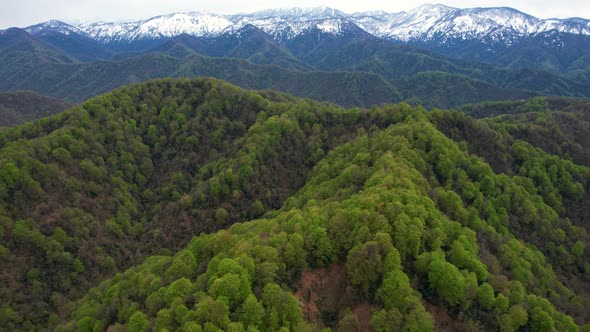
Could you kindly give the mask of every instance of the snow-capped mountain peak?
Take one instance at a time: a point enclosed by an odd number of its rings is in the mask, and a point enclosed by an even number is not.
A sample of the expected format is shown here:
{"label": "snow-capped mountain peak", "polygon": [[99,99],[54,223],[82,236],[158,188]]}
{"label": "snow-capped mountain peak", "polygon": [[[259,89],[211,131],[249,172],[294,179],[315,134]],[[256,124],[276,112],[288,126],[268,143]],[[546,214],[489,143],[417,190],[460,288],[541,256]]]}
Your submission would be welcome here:
{"label": "snow-capped mountain peak", "polygon": [[407,12],[408,15],[419,16],[434,13],[446,13],[450,11],[456,10],[459,8],[450,7],[445,5],[439,4],[424,4],[422,5],[417,7]]}
{"label": "snow-capped mountain peak", "polygon": [[120,23],[101,22],[97,23],[80,25],[80,28],[93,38],[105,43],[116,41],[130,41],[145,38],[150,39],[171,38],[182,34],[186,34],[198,36],[218,35],[224,32],[228,27],[232,26],[232,22],[222,15],[200,12],[193,12],[189,13],[176,13],[154,17],[143,21]]}
{"label": "snow-capped mountain peak", "polygon": [[33,35],[41,34],[45,32],[50,31],[62,33],[68,35],[71,33],[86,34],[77,27],[74,26],[61,21],[55,20],[51,20],[46,22],[27,27],[25,30],[29,33]]}
{"label": "snow-capped mountain peak", "polygon": [[474,39],[511,45],[517,39],[550,31],[554,31],[586,35],[590,35],[590,21],[582,18],[562,19],[540,19],[508,7],[459,9],[439,4],[426,4],[406,12],[390,13],[379,11],[363,12],[350,14],[328,7],[270,9],[247,14],[224,15],[202,12],[174,13],[138,21],[121,23],[103,22],[83,24],[76,27],[57,21],[51,21],[26,28],[31,33],[36,34],[53,29],[65,33],[74,32],[85,35],[103,44],[129,42],[146,39],[154,40],[170,38],[184,34],[200,37],[214,37],[238,31],[247,25],[251,25],[260,29],[277,39],[293,38],[303,33],[315,29],[332,34],[341,34],[347,27],[356,26],[373,36],[406,42],[419,41],[436,41],[444,43],[451,39],[470,40]]}
{"label": "snow-capped mountain peak", "polygon": [[134,36],[150,36],[173,37],[183,33],[194,35],[214,35],[222,33],[225,29],[233,24],[225,17],[213,14],[198,12],[193,13],[176,13],[164,16],[153,18],[143,22],[134,30]]}
{"label": "snow-capped mountain peak", "polygon": [[402,12],[390,17],[389,24],[370,24],[360,25],[370,32],[381,37],[406,41],[441,39],[446,40],[455,38],[462,39],[489,39],[510,44],[513,39],[537,34],[543,32],[553,30],[565,32],[590,35],[590,20],[543,20],[508,7],[458,9],[442,5],[433,5],[427,4],[406,12]]}
{"label": "snow-capped mountain peak", "polygon": [[348,16],[347,14],[336,9],[324,6],[308,8],[295,7],[276,9],[271,9],[259,11],[244,15],[258,19],[269,18],[292,19],[304,20],[315,19],[340,18],[344,18]]}

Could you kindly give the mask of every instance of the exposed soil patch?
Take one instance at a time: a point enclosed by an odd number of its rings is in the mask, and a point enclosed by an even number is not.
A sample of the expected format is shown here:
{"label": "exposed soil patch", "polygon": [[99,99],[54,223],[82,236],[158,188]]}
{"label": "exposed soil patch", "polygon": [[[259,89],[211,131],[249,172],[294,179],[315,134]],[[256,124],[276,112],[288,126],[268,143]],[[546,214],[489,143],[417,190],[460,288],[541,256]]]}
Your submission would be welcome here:
{"label": "exposed soil patch", "polygon": [[351,311],[356,315],[358,320],[360,324],[360,331],[372,331],[370,325],[370,321],[373,312],[378,310],[379,308],[378,306],[367,303],[362,303],[355,306]]}
{"label": "exposed soil patch", "polygon": [[425,302],[425,309],[433,316],[435,330],[441,332],[454,332],[456,331],[461,332],[466,331],[465,322],[460,320],[455,319],[449,315],[449,314],[443,307],[435,305],[429,302]]}
{"label": "exposed soil patch", "polygon": [[304,271],[301,276],[295,296],[297,296],[301,304],[304,319],[310,322],[323,327],[332,326],[336,323],[339,317],[339,313],[345,308],[351,306],[354,295],[352,290],[348,285],[345,268],[343,264],[334,264],[328,267],[309,271]]}

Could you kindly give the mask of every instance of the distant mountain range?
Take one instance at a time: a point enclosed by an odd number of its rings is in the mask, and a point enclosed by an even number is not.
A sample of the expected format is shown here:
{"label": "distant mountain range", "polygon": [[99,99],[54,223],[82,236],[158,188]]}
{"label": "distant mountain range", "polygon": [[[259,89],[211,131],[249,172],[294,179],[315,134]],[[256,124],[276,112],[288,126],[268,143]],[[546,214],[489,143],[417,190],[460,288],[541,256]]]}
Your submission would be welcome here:
{"label": "distant mountain range", "polygon": [[[349,14],[328,7],[275,9],[246,14],[224,15],[199,12],[175,13],[138,21],[122,23],[103,22],[87,23],[76,26],[57,21],[50,21],[25,28],[29,33],[49,39],[55,38],[59,35],[74,35],[79,39],[88,38],[113,51],[135,51],[149,49],[162,41],[185,34],[196,37],[217,38],[230,34],[239,34],[246,27],[251,25],[260,29],[280,43],[285,43],[313,31],[337,35],[357,31],[391,41],[405,43],[441,52],[448,55],[525,68],[530,64],[526,61],[514,61],[514,51],[506,55],[506,50],[523,47],[537,51],[544,50],[539,57],[551,58],[547,68],[561,70],[575,69],[563,63],[565,59],[551,59],[564,53],[563,49],[581,48],[580,52],[587,51],[590,38],[590,20],[579,18],[557,19],[540,19],[511,8],[473,8],[463,9],[427,4],[406,12],[388,13],[381,11]],[[107,53],[97,52],[96,57],[104,57]]]}
{"label": "distant mountain range", "polygon": [[28,27],[27,31],[33,34],[41,34],[51,31],[82,34],[103,44],[131,42],[140,40],[170,38],[185,34],[200,37],[218,37],[225,33],[236,33],[249,24],[261,29],[278,40],[292,39],[312,29],[317,29],[323,32],[337,34],[345,32],[352,24],[372,35],[383,38],[408,42],[419,41],[431,41],[444,42],[460,39],[464,40],[477,39],[490,43],[498,43],[510,45],[522,38],[535,36],[550,31],[583,35],[590,35],[590,21],[578,18],[562,19],[540,19],[511,8],[479,8],[461,9],[444,6],[427,4],[407,12],[389,13],[380,11],[349,14],[328,7],[275,9],[261,11],[248,14],[227,15],[199,12],[177,13],[155,17],[145,20],[122,23],[103,22],[82,24],[76,27],[57,21],[51,21]]}
{"label": "distant mountain range", "polygon": [[423,104],[428,107],[449,107],[489,100],[525,98],[540,95],[590,97],[590,21],[578,18],[542,20],[510,8],[484,8],[460,9],[437,5],[424,5],[408,12],[395,13],[371,12],[348,14],[326,7],[311,8],[271,9],[250,14],[224,15],[197,12],[170,14],[136,22],[118,23],[87,23],[76,26],[57,21],[50,21],[22,29],[12,28],[0,32],[0,90],[28,90],[73,102],[77,102],[126,84],[161,77],[213,76],[247,88],[280,90],[294,95],[328,101],[350,106],[365,106],[403,101]]}

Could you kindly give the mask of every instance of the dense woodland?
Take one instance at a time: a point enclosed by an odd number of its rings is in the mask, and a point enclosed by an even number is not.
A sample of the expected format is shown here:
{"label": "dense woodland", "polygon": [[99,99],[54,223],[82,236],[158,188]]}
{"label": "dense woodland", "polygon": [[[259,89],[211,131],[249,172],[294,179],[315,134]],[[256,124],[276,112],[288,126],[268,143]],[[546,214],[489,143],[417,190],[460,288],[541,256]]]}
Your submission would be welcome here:
{"label": "dense woodland", "polygon": [[450,112],[401,104],[368,109],[346,108],[276,93],[247,91],[214,79],[166,79],[128,86],[92,99],[55,116],[0,131],[0,330],[111,331],[319,331],[325,329],[340,331],[427,331],[435,329],[525,331],[590,331],[590,236],[590,158],[588,105],[579,101],[563,102],[559,108],[544,98],[510,104],[471,105],[464,110],[505,109],[509,115],[477,119],[458,111]]}

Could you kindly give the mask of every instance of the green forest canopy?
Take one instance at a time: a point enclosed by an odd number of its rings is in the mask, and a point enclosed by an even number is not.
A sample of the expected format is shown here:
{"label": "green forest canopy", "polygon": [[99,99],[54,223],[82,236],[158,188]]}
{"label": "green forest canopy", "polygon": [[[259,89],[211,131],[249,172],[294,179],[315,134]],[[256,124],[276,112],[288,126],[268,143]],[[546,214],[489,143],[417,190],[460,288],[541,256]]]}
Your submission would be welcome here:
{"label": "green forest canopy", "polygon": [[[113,330],[256,331],[337,329],[352,330],[369,325],[374,331],[431,330],[445,319],[466,329],[576,331],[589,323],[590,275],[587,223],[590,165],[540,144],[531,136],[521,137],[509,118],[475,120],[461,113],[425,109],[404,104],[368,109],[348,109],[271,92],[246,91],[214,79],[167,79],[132,85],[92,99],[64,113],[3,131],[0,135],[0,316],[2,329]],[[337,271],[340,301],[321,301],[322,287],[303,282],[321,271]],[[559,126],[559,117],[546,117],[532,129]]]}

